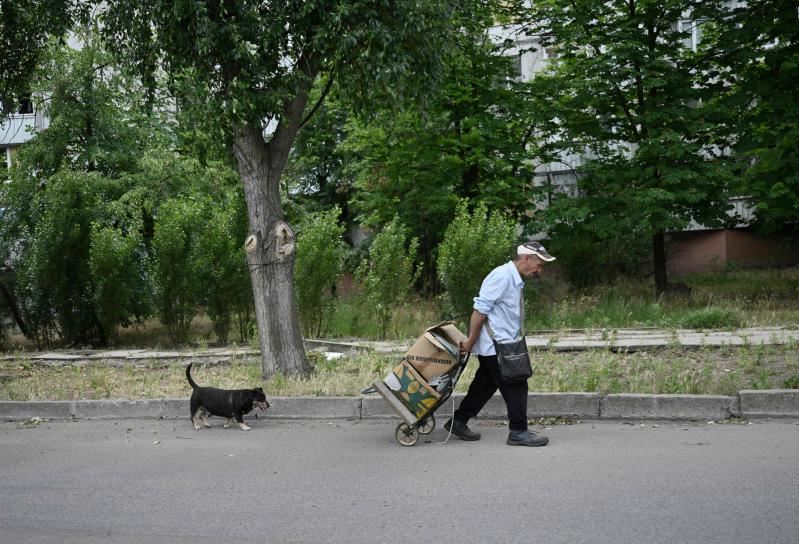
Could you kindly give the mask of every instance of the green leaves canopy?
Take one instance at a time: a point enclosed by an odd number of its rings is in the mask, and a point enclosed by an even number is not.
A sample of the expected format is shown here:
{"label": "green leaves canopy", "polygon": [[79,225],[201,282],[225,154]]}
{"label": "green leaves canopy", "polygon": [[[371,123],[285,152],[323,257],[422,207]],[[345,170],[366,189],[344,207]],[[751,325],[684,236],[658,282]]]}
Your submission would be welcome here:
{"label": "green leaves canopy", "polygon": [[191,81],[196,96],[190,98],[209,107],[228,129],[234,125],[259,124],[265,119],[278,119],[282,114],[286,103],[294,99],[299,82],[322,72],[348,82],[345,91],[353,103],[363,105],[376,99],[386,102],[424,91],[431,76],[439,70],[439,52],[445,42],[453,3],[443,0],[414,1],[320,0],[177,2],[162,0],[120,0],[111,4],[103,17],[110,45],[127,54],[128,64],[150,79],[158,67],[177,79],[185,78]]}
{"label": "green leaves canopy", "polygon": [[[725,112],[711,99],[716,78],[707,67],[706,56],[712,44],[701,45],[696,52],[686,42],[696,25],[722,17],[725,5],[721,1],[661,0],[592,2],[587,0],[546,0],[519,7],[515,16],[529,34],[543,36],[543,45],[556,47],[558,56],[548,72],[538,75],[530,84],[550,122],[546,134],[550,151],[573,153],[587,158],[578,178],[579,198],[558,194],[548,212],[550,225],[556,238],[559,229],[569,232],[581,224],[599,241],[619,237],[662,236],[663,231],[683,229],[692,220],[711,227],[722,226],[728,218],[730,181],[728,150],[719,146],[717,130]],[[665,260],[659,259],[656,241],[655,264],[658,289],[665,288]]]}

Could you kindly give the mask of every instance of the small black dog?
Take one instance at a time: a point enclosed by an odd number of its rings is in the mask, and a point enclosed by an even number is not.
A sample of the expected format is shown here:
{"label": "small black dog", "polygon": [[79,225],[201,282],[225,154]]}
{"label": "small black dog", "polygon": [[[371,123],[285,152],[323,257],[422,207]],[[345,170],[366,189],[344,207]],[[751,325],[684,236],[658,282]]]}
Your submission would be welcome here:
{"label": "small black dog", "polygon": [[235,418],[242,430],[247,431],[252,429],[243,422],[243,415],[251,412],[255,406],[263,411],[270,406],[261,387],[250,389],[226,390],[209,387],[200,387],[193,380],[190,373],[192,362],[186,368],[186,377],[193,390],[190,401],[190,416],[195,429],[200,431],[199,419],[205,427],[210,427],[207,416],[213,415],[227,418],[224,428],[228,428],[231,420]]}

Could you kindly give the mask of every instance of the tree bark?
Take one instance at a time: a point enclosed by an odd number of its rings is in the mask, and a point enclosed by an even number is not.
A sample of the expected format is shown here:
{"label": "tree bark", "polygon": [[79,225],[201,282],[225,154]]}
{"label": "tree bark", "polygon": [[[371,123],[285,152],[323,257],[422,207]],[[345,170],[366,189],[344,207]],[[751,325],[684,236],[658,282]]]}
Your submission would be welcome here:
{"label": "tree bark", "polygon": [[260,127],[248,127],[237,131],[234,142],[234,150],[243,184],[249,219],[250,232],[245,243],[246,256],[250,271],[262,360],[262,376],[267,379],[279,371],[285,374],[307,373],[309,369],[301,335],[294,292],[294,267],[293,234],[284,222],[279,190],[280,173],[273,171],[267,147],[262,137]]}
{"label": "tree bark", "polygon": [[320,66],[309,55],[302,55],[297,64],[299,75],[295,94],[284,102],[281,118],[271,139],[265,143],[261,123],[253,123],[240,127],[235,131],[233,149],[243,184],[248,213],[250,232],[244,244],[252,283],[262,360],[262,374],[265,379],[279,371],[285,374],[307,374],[310,369],[304,350],[294,290],[294,235],[289,225],[284,222],[280,193],[280,181],[290,151],[301,125],[310,90]]}
{"label": "tree bark", "polygon": [[653,253],[654,269],[656,296],[659,297],[665,293],[667,289],[667,278],[664,231],[661,229],[654,234],[653,239]]}

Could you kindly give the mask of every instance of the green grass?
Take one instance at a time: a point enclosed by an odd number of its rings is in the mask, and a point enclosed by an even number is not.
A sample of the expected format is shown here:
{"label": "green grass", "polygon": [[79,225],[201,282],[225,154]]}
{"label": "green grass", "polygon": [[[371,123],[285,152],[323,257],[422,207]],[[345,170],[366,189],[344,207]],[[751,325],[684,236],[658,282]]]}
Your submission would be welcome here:
{"label": "green grass", "polygon": [[555,330],[575,328],[586,329],[651,327],[671,329],[675,328],[722,329],[784,325],[795,326],[799,324],[799,267],[781,270],[747,270],[688,275],[672,278],[676,282],[684,282],[692,288],[691,296],[687,298],[655,300],[651,281],[625,280],[612,285],[600,286],[577,293],[569,292],[568,287],[553,279],[546,279],[533,287],[527,314],[527,330]]}
{"label": "green grass", "polygon": [[[690,298],[656,300],[651,280],[626,280],[577,292],[570,291],[569,286],[552,275],[530,283],[526,290],[527,308],[526,330],[653,328],[731,329],[740,327],[799,326],[799,267],[789,269],[737,270],[673,277],[672,281],[685,283],[693,288]],[[369,340],[379,339],[378,325],[368,306],[358,293],[336,301],[328,315],[322,337],[345,339],[357,338]],[[423,329],[451,317],[442,311],[438,298],[426,299],[416,296],[395,308],[387,337],[392,340],[406,340],[418,337]],[[122,329],[116,347],[172,348],[164,329],[155,318],[141,325]],[[203,313],[193,320],[190,331],[191,343],[196,346],[211,345],[216,341],[210,320]],[[19,335],[7,339],[6,350],[31,349],[31,344]],[[457,320],[462,330],[467,328],[467,316]],[[237,339],[237,331],[231,331],[231,339]],[[257,340],[251,340],[250,346],[257,348]]]}
{"label": "green grass", "polygon": [[[674,348],[632,353],[616,353],[605,350],[593,350],[573,353],[549,352],[532,352],[534,375],[529,381],[531,391],[560,392],[697,394],[731,395],[740,390],[792,387],[799,385],[799,346],[789,345],[704,348],[693,350]],[[190,389],[185,379],[183,364],[153,363],[141,366],[110,367],[100,363],[77,367],[53,367],[38,365],[21,355],[14,361],[0,363],[0,400],[74,400],[79,399],[189,397]],[[195,364],[193,375],[198,384],[226,388],[263,386],[268,396],[356,396],[373,382],[384,378],[401,357],[369,353],[328,361],[316,352],[311,354],[316,367],[309,377],[287,377],[278,375],[265,382],[261,380],[259,362],[251,357],[220,365]],[[477,360],[473,357],[456,389],[465,393],[477,367]]]}

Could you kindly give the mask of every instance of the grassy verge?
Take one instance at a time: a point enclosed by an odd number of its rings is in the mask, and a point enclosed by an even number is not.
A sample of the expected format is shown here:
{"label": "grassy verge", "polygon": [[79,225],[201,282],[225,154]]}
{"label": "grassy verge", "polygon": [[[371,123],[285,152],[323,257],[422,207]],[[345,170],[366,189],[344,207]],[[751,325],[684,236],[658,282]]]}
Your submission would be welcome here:
{"label": "grassy verge", "polygon": [[[532,358],[535,370],[530,382],[530,390],[544,392],[571,392],[701,394],[729,395],[743,389],[799,388],[799,350],[796,345],[708,348],[689,350],[674,348],[624,354],[601,350],[572,353],[534,352]],[[37,365],[21,356],[17,361],[0,363],[0,400],[74,400],[78,399],[187,397],[190,393],[182,365],[153,363],[139,367],[131,365],[115,369],[99,363],[77,367],[50,367]],[[367,354],[330,361],[317,356],[314,372],[307,378],[276,376],[263,384],[258,361],[249,358],[221,365],[196,364],[192,376],[202,385],[230,388],[263,386],[269,396],[357,396],[363,388],[384,377],[398,357]],[[458,385],[459,392],[467,389],[478,362],[473,358]]]}
{"label": "grassy verge", "polygon": [[[625,280],[577,292],[571,291],[568,285],[552,274],[530,283],[526,289],[527,310],[525,330],[645,328],[727,329],[772,326],[799,326],[799,267],[789,269],[733,270],[671,278],[676,282],[684,282],[692,288],[690,297],[655,300],[651,280]],[[379,338],[378,326],[362,297],[356,293],[335,302],[326,315],[323,337],[344,339],[353,338],[372,340]],[[442,310],[439,299],[412,298],[394,309],[387,339],[404,340],[418,337],[423,328],[453,317]],[[154,318],[142,324],[121,329],[116,347],[125,348],[169,349],[173,348],[162,325]],[[192,321],[189,336],[192,345],[211,345],[216,342],[211,322],[205,314],[200,314]],[[7,340],[5,349],[20,350],[33,349],[31,343],[18,335]],[[462,330],[466,329],[466,316],[457,320]],[[241,342],[236,331],[231,331],[230,340]],[[253,339],[247,342],[257,349],[257,340]]]}

